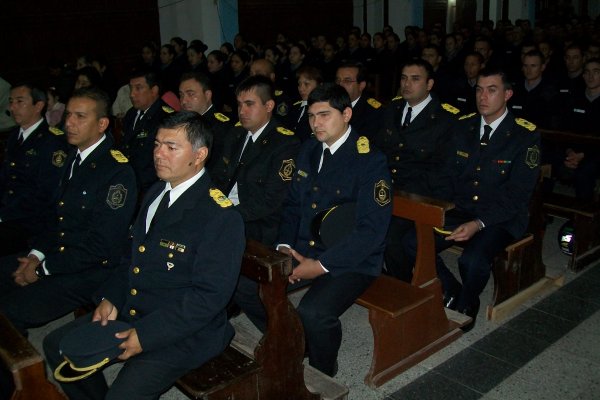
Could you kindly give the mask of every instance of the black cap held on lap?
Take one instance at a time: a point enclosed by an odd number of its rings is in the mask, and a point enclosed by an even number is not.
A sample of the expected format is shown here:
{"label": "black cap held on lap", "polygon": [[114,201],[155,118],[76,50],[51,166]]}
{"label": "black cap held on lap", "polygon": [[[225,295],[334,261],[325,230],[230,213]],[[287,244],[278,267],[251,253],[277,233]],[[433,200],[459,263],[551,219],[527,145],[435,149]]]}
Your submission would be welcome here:
{"label": "black cap held on lap", "polygon": [[317,239],[327,248],[332,247],[353,231],[356,226],[356,203],[345,203],[319,212],[313,219],[311,229],[313,236]]}
{"label": "black cap held on lap", "polygon": [[66,360],[58,366],[54,372],[54,376],[58,381],[65,382],[71,382],[86,378],[92,374],[98,371],[120,355],[124,351],[118,347],[123,341],[115,337],[116,333],[128,330],[132,327],[123,321],[108,321],[107,325],[103,326],[98,322],[94,322],[78,327],[63,337],[59,345],[61,353]]}

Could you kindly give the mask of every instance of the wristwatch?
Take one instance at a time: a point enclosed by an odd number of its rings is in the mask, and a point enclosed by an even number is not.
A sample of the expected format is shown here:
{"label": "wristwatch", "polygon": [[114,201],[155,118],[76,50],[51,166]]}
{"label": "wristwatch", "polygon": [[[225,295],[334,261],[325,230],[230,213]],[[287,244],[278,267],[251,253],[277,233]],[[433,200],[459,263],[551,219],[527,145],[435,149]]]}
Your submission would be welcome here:
{"label": "wristwatch", "polygon": [[45,276],[46,276],[45,272],[42,265],[41,264],[37,266],[35,270],[35,274],[39,277],[37,278],[41,278]]}

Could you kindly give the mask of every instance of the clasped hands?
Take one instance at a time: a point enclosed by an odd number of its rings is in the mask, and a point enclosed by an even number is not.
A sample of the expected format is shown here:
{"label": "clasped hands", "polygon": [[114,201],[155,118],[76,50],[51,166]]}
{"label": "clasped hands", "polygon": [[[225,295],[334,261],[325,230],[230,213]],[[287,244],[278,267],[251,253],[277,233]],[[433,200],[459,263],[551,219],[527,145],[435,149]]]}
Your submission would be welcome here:
{"label": "clasped hands", "polygon": [[462,224],[452,231],[453,232],[444,239],[448,241],[450,240],[457,241],[466,241],[473,237],[480,229],[479,225],[477,221],[470,221]]}
{"label": "clasped hands", "polygon": [[36,273],[36,269],[40,264],[41,262],[38,257],[30,253],[27,257],[18,257],[17,260],[19,264],[17,269],[12,275],[16,284],[20,286],[25,286],[32,283],[36,282],[39,278]]}

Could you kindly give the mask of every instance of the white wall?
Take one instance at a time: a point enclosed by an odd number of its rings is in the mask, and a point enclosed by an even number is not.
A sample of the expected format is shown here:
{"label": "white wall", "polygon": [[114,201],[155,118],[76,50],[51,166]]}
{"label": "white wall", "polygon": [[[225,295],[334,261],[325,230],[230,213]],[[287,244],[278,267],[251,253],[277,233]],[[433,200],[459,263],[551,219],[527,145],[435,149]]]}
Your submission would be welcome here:
{"label": "white wall", "polygon": [[382,30],[383,26],[383,0],[369,0],[367,3],[367,23],[366,30],[363,24],[363,0],[353,0],[354,6],[353,25],[360,27],[364,31],[368,31],[371,35]]}
{"label": "white wall", "polygon": [[170,38],[177,36],[181,37],[189,42],[194,39],[200,39],[207,45],[209,50],[218,49],[222,43],[221,26],[218,10],[218,2],[214,0],[158,0],[160,29],[161,33],[161,44],[169,43]]}

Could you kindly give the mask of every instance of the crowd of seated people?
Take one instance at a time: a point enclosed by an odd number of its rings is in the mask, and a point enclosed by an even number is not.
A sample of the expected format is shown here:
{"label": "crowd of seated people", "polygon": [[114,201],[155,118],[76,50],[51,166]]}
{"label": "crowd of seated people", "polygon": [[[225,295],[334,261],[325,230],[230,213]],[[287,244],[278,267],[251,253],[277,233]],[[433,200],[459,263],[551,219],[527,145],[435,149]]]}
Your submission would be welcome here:
{"label": "crowd of seated people", "polygon": [[[480,305],[478,297],[489,278],[491,254],[480,255],[493,242],[498,249],[522,235],[526,220],[525,206],[535,184],[540,162],[552,162],[556,176],[572,181],[578,198],[592,199],[599,172],[597,152],[574,144],[557,147],[541,142],[535,128],[558,129],[597,135],[600,106],[600,27],[598,22],[573,20],[568,25],[551,22],[532,28],[528,20],[490,22],[485,20],[447,34],[439,24],[429,31],[410,25],[403,30],[403,41],[390,25],[372,35],[355,27],[346,34],[331,38],[318,34],[292,41],[280,33],[273,43],[257,44],[238,34],[233,41],[211,51],[201,40],[187,41],[177,36],[160,47],[152,42],[141,43],[139,61],[125,83],[117,81],[104,57],[78,56],[75,69],[53,61],[46,91],[24,84],[11,85],[9,101],[17,126],[11,133],[0,176],[0,228],[10,219],[3,214],[12,187],[5,182],[18,165],[31,131],[39,128],[47,140],[38,144],[49,155],[36,168],[53,164],[63,197],[69,195],[69,182],[80,164],[75,155],[103,154],[103,161],[125,176],[124,181],[96,181],[107,194],[81,200],[82,210],[101,206],[125,228],[145,203],[142,199],[160,181],[154,169],[158,159],[178,149],[165,138],[179,110],[200,113],[213,135],[195,173],[206,168],[215,187],[211,198],[240,212],[247,236],[292,255],[301,267],[289,282],[313,279],[342,292],[349,287],[347,301],[324,317],[316,314],[308,298],[301,310],[302,321],[312,327],[306,338],[310,363],[331,376],[337,371],[336,359],[341,339],[338,317],[380,271],[383,258],[391,275],[410,281],[414,254],[414,230],[410,222],[391,218],[389,202],[395,188],[456,202],[458,212],[447,227],[449,236],[439,238],[438,251],[450,241],[470,241],[460,263],[461,283],[440,263],[438,270],[443,284],[445,305],[475,318]],[[22,246],[15,250],[10,270],[2,282],[16,298],[43,286],[40,302],[54,294],[53,276],[116,264],[114,250],[98,245],[96,265],[55,264],[69,248],[39,253],[24,233]],[[360,246],[366,232],[357,234],[346,244],[357,259],[351,266],[340,250],[312,241],[307,222],[316,213],[344,202],[356,202],[361,228],[377,222],[378,234],[363,253]],[[20,331],[45,322],[86,302],[79,298],[76,304],[39,314],[35,320],[16,320]],[[53,235],[53,242],[63,243],[62,218],[27,234]],[[101,145],[88,154],[80,136],[85,127]],[[59,202],[53,216],[78,218],[81,213],[68,214],[72,204]],[[86,112],[93,108],[93,127],[82,125],[79,107]],[[323,340],[318,324],[333,324],[330,341]],[[0,298],[0,313],[12,300],[7,295]],[[329,348],[327,360],[319,359],[318,348]],[[250,298],[234,297],[246,311]],[[352,171],[331,167],[336,161],[352,167]],[[101,165],[99,160],[89,165],[91,177]],[[297,242],[303,245],[303,255],[293,250]],[[286,236],[278,231],[280,224],[287,224]],[[105,113],[112,103],[111,123]],[[388,233],[379,229],[392,221]],[[115,234],[107,226],[102,235]],[[87,291],[100,287],[100,279]],[[75,221],[73,232],[83,222]]]}

